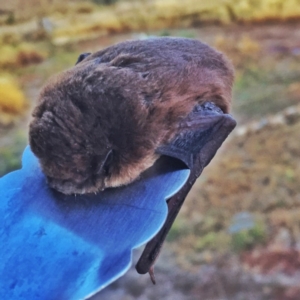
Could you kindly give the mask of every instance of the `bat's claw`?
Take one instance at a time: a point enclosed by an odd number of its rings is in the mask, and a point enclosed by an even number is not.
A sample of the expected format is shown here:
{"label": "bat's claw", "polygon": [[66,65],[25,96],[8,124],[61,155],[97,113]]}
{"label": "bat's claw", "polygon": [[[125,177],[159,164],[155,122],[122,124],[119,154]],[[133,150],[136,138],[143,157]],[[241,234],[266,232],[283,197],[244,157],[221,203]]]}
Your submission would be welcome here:
{"label": "bat's claw", "polygon": [[149,272],[150,278],[153,284],[155,285],[156,283],[154,271],[154,266],[151,266],[149,270]]}

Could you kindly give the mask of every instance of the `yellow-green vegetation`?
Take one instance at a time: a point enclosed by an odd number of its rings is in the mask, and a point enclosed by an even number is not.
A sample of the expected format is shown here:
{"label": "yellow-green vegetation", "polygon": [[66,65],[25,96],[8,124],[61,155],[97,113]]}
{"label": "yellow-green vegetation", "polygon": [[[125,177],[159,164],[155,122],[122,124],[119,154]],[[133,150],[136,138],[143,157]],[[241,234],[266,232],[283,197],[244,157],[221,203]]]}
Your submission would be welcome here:
{"label": "yellow-green vegetation", "polygon": [[[133,31],[146,31],[177,27],[186,28],[207,23],[220,23],[225,24],[241,22],[250,22],[281,21],[294,20],[300,18],[300,0],[205,0],[201,1],[195,0],[180,1],[176,0],[126,0],[113,1],[109,0],[79,1],[62,1],[54,0],[50,2],[45,0],[27,0],[25,6],[22,1],[13,0],[3,6],[7,12],[2,19],[2,24],[10,24],[10,30],[7,29],[3,32],[16,32],[21,31],[29,37],[50,38],[54,44],[62,44],[109,34]],[[27,21],[26,25],[14,29],[19,23]],[[29,21],[33,16],[37,18],[35,22]],[[48,26],[42,22],[46,16]]]}
{"label": "yellow-green vegetation", "polygon": [[218,235],[216,232],[212,231],[208,233],[207,233],[197,240],[197,242],[195,246],[197,249],[197,250],[201,251],[209,249],[212,249],[217,246]]}
{"label": "yellow-green vegetation", "polygon": [[256,223],[254,227],[246,230],[242,230],[232,235],[231,244],[234,250],[239,252],[240,251],[248,250],[253,248],[254,247],[264,243],[267,241],[267,233],[265,228],[263,224],[257,223]]}
{"label": "yellow-green vegetation", "polygon": [[225,35],[219,35],[215,38],[214,45],[217,49],[227,54],[230,58],[234,64],[237,70],[241,69],[245,69],[245,62],[248,67],[250,63],[257,62],[262,51],[261,46],[258,41],[250,37],[245,34],[244,33],[241,37],[237,38],[224,36]]}
{"label": "yellow-green vegetation", "polygon": [[262,117],[267,114],[275,113],[290,105],[299,103],[299,94],[297,91],[297,87],[299,83],[300,73],[300,69],[293,69],[292,64],[300,67],[298,57],[286,59],[286,65],[284,65],[284,60],[273,60],[272,65],[270,61],[258,60],[247,66],[245,62],[242,72],[237,71],[234,92],[234,98],[233,107],[235,111],[246,119],[250,117]]}
{"label": "yellow-green vegetation", "polygon": [[185,236],[189,231],[189,229],[185,220],[181,218],[177,218],[173,224],[171,229],[167,237],[167,240],[171,242],[174,241],[175,241],[179,238]]}
{"label": "yellow-green vegetation", "polygon": [[16,81],[13,77],[6,75],[0,75],[0,125],[8,125],[15,121],[20,115],[23,115],[27,107],[28,107],[28,103],[25,97],[23,92],[18,85]]}
{"label": "yellow-green vegetation", "polygon": [[[53,38],[55,43],[62,43],[73,39],[88,38],[97,35],[105,35],[112,33],[128,31],[153,30],[176,27],[187,27],[196,26],[206,23],[226,23],[224,24],[239,22],[262,22],[268,20],[278,20],[282,21],[292,19],[300,18],[300,2],[297,0],[255,0],[230,0],[226,1],[222,0],[201,1],[195,0],[182,1],[172,0],[150,0],[148,1],[120,1],[112,7],[107,7],[95,10],[88,14],[81,15],[76,18],[71,18],[73,22],[65,22],[63,26],[57,27],[53,32]],[[246,45],[247,41],[244,41],[244,46],[248,47],[252,45]],[[54,23],[60,20],[53,18]]]}
{"label": "yellow-green vegetation", "polygon": [[27,133],[19,129],[15,130],[13,129],[9,131],[8,130],[6,138],[2,138],[0,141],[0,176],[2,176],[21,167],[21,156],[24,149],[27,143]]}
{"label": "yellow-green vegetation", "polygon": [[12,44],[0,44],[1,57],[0,58],[0,69],[7,69],[18,68],[42,62],[45,58],[47,54],[36,49],[36,47],[32,44],[22,42],[16,45]]}
{"label": "yellow-green vegetation", "polygon": [[173,19],[174,17],[191,15],[196,16],[199,12],[204,18],[204,20],[252,20],[281,19],[299,16],[299,0],[205,0],[201,1],[193,0],[180,1],[174,0],[94,0],[87,1],[85,0],[68,0],[64,1],[56,0],[49,1],[45,0],[27,0],[25,5],[22,1],[12,0],[2,4],[3,11],[1,20],[3,23],[10,24],[30,18],[33,14],[36,16],[44,16],[47,14],[60,13],[58,14],[69,15],[73,13],[84,14],[88,14],[98,9],[106,9],[108,5],[113,4],[112,7],[120,8],[126,12],[132,8],[141,8],[142,12],[145,11],[145,4],[153,9],[147,13],[154,15],[158,14],[167,18]]}
{"label": "yellow-green vegetation", "polygon": [[268,113],[274,113],[279,111],[289,105],[299,103],[300,87],[299,81],[300,75],[300,63],[298,55],[290,55],[293,50],[293,45],[289,48],[284,40],[277,46],[266,46],[264,40],[254,35],[252,37],[245,33],[238,36],[233,36],[217,35],[214,40],[214,46],[218,49],[226,54],[232,61],[235,67],[236,72],[236,76],[234,88],[234,98],[233,105],[234,111],[245,118],[254,117],[261,117]]}

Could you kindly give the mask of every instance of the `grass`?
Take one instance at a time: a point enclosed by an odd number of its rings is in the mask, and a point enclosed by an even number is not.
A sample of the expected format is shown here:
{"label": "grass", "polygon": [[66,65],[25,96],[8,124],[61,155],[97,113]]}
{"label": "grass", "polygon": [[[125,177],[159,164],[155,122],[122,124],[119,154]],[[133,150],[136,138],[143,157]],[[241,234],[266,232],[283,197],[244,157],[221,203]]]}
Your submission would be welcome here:
{"label": "grass", "polygon": [[244,121],[250,118],[259,118],[271,113],[275,113],[281,110],[287,106],[299,103],[299,94],[300,64],[299,57],[295,55],[286,54],[286,57],[280,54],[270,54],[270,50],[263,45],[260,41],[247,35],[243,34],[239,37],[231,37],[217,36],[214,43],[215,47],[226,54],[232,61],[236,70],[236,77],[234,89],[234,94],[233,109]]}
{"label": "grass", "polygon": [[[22,2],[14,0],[9,7],[13,8],[7,15],[4,24],[8,22],[12,32],[14,24],[19,24],[28,20],[34,16],[41,20],[46,17],[51,25],[51,29],[45,37],[51,38],[52,42],[58,45],[115,33],[120,33],[132,31],[144,31],[163,30],[167,28],[185,28],[201,26],[207,23],[216,23],[221,24],[294,20],[300,18],[300,5],[299,0],[208,0],[203,1],[193,0],[182,1],[174,0],[160,0],[126,1],[122,0],[116,1],[78,1],[63,1],[54,0],[50,2],[42,0],[28,0],[25,7]],[[31,26],[31,36],[39,35],[42,27],[38,26]],[[112,5],[102,5],[107,3]]]}
{"label": "grass", "polygon": [[0,144],[0,177],[10,172],[21,168],[21,156],[25,147],[27,143],[27,133],[19,129],[15,130],[9,130],[9,138],[1,139]]}
{"label": "grass", "polygon": [[246,230],[243,230],[232,235],[231,245],[234,251],[239,252],[247,250],[250,250],[257,246],[261,244],[264,244],[267,240],[267,233],[264,225],[259,223],[256,223],[254,227],[250,229]]}
{"label": "grass", "polygon": [[0,61],[0,69],[5,70],[9,70],[22,67],[27,66],[31,64],[37,64],[41,62],[46,58],[46,54],[36,49],[34,44],[25,43],[21,42],[21,43],[15,46],[7,44],[0,45],[1,54]]}
{"label": "grass", "polygon": [[13,77],[6,74],[0,74],[0,126],[7,126],[13,123],[26,113],[28,106],[28,102],[23,92],[20,88],[16,81]]}
{"label": "grass", "polygon": [[20,88],[18,86],[16,82],[10,77],[5,76],[1,75],[3,76],[0,76],[0,111],[3,112],[14,114],[19,114],[23,113],[23,112],[26,107],[26,100],[24,95]]}
{"label": "grass", "polygon": [[[259,1],[244,0],[236,1],[223,1],[219,0],[209,1],[202,1],[192,0],[186,1],[164,0],[158,0],[154,1],[120,1],[112,7],[107,7],[95,10],[88,16],[84,15],[71,22],[65,22],[65,26],[55,29],[53,33],[53,39],[58,43],[63,41],[81,38],[85,39],[90,36],[141,30],[145,31],[158,30],[169,28],[188,28],[194,26],[199,26],[206,23],[218,23],[225,24],[241,22],[262,22],[268,20],[281,20],[281,21],[299,18],[300,14],[300,5],[297,0],[277,1]],[[248,48],[257,46],[250,44],[246,40],[239,46]]]}

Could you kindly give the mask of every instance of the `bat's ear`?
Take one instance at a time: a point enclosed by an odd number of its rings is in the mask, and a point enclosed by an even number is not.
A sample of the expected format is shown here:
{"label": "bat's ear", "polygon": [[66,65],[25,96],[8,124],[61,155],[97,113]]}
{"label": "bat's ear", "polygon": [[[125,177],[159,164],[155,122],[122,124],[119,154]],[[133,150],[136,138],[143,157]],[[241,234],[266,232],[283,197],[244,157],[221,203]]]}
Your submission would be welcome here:
{"label": "bat's ear", "polygon": [[81,54],[80,54],[75,65],[76,65],[82,61],[92,53],[83,53]]}
{"label": "bat's ear", "polygon": [[169,144],[160,146],[156,151],[157,153],[174,157],[183,161],[198,177],[203,169],[210,161],[214,156],[218,149],[236,125],[236,121],[228,114],[223,113],[220,109],[212,103],[209,102],[202,105],[196,105],[193,111],[181,123],[179,132]]}

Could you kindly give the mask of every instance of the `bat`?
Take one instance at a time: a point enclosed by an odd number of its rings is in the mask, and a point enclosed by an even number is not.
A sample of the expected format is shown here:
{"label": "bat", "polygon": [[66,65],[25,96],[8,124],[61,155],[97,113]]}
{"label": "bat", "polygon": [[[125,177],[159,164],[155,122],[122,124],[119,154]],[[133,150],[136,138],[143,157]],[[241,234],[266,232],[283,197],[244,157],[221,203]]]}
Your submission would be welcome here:
{"label": "bat", "polygon": [[[29,127],[29,140],[32,151],[38,158],[49,185],[63,194],[74,194],[97,193],[107,188],[125,185],[139,178],[140,174],[151,166],[162,155],[168,155],[181,159],[192,170],[188,185],[179,197],[183,201],[193,182],[215,153],[220,145],[235,125],[235,121],[228,115],[230,109],[234,76],[233,67],[223,54],[197,40],[182,38],[163,37],[123,42],[94,53],[85,53],[80,55],[75,66],[50,79],[42,89]],[[154,244],[146,264],[143,258],[138,264],[137,268],[140,273],[151,271],[153,281],[152,266],[157,255],[153,255],[153,248],[156,254],[164,239],[164,234]],[[168,201],[169,213],[165,229],[173,222],[182,204],[174,200],[175,195]],[[202,150],[206,159],[197,159]],[[215,143],[211,142],[210,136],[214,136]],[[211,145],[205,149],[205,144]]]}
{"label": "bat", "polygon": [[155,151],[163,144],[167,144],[180,131],[179,124],[193,109],[196,105],[210,101],[227,114],[230,108],[233,68],[223,55],[200,41],[181,38],[154,38],[141,41],[128,41],[107,48],[93,54],[86,53],[80,56],[76,66],[50,79],[41,91],[37,106],[34,110],[29,132],[29,140],[32,151],[39,159],[41,167],[51,187],[65,194],[80,194],[97,192],[109,187],[114,187],[127,184],[138,178],[141,173],[152,165],[160,155]]}

